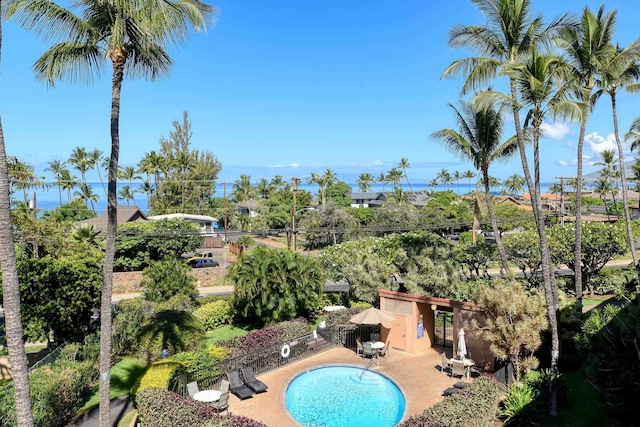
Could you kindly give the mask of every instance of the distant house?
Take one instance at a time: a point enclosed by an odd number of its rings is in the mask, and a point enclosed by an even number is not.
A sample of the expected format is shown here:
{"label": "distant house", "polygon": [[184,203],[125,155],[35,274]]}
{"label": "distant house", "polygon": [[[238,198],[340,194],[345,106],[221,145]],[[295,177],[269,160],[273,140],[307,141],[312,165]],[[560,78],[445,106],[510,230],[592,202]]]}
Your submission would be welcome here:
{"label": "distant house", "polygon": [[247,200],[249,201],[239,202],[236,204],[238,209],[239,214],[248,216],[250,217],[254,217],[258,215],[257,210],[258,204],[258,200]]}
{"label": "distant house", "polygon": [[[357,208],[360,207],[368,207],[376,209],[382,206],[389,197],[391,193],[385,192],[355,192],[351,194],[351,207]],[[422,209],[431,198],[425,192],[406,192],[408,202],[418,209]]]}
{"label": "distant house", "polygon": [[[128,222],[141,221],[147,221],[148,219],[144,213],[136,206],[118,206],[117,211],[117,224],[120,225]],[[106,209],[101,215],[97,217],[79,221],[75,224],[82,225],[86,224],[93,225],[98,233],[106,232],[108,220],[107,216],[108,214]]]}
{"label": "distant house", "polygon": [[493,201],[494,199],[494,203],[499,204],[501,203],[510,204],[520,209],[528,211],[532,211],[532,206],[529,204],[524,204],[517,199],[511,196],[494,196]]}
{"label": "distant house", "polygon": [[219,229],[218,219],[209,216],[201,215],[178,213],[173,213],[171,214],[157,215],[148,217],[149,220],[174,219],[178,218],[183,219],[199,226],[201,234],[207,234],[215,232]]}

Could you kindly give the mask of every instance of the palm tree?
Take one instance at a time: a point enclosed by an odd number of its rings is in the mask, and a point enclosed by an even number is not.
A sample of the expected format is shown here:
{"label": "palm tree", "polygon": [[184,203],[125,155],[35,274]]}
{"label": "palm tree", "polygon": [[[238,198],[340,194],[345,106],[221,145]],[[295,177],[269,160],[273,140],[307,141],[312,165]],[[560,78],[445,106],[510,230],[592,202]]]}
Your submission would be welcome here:
{"label": "palm tree", "polygon": [[88,208],[88,204],[90,201],[92,210],[96,213],[94,205],[94,202],[97,202],[99,200],[99,196],[95,193],[93,191],[91,186],[87,184],[80,184],[78,190],[74,192],[74,196],[83,200]]}
{"label": "palm tree", "polygon": [[[595,14],[585,6],[581,17],[580,25],[562,29],[558,43],[563,52],[565,61],[572,67],[569,83],[575,88],[577,100],[580,104],[580,128],[577,146],[577,184],[582,186],[583,178],[583,149],[586,127],[590,113],[593,109],[595,102],[594,89],[597,83],[597,76],[602,66],[612,54],[613,47],[612,40],[616,18],[616,10],[605,14],[603,4]],[[576,236],[574,256],[574,262],[576,266],[581,266],[582,244],[582,221],[581,217],[582,191],[576,190]],[[581,268],[576,268],[574,272],[575,276],[576,295],[580,305],[583,287]]]}
{"label": "palm tree", "polygon": [[613,149],[605,149],[600,154],[601,162],[595,162],[594,165],[605,167],[601,170],[600,179],[608,182],[608,190],[612,196],[614,206],[616,203],[616,193],[618,189],[617,180],[617,164],[618,160]]}
{"label": "palm tree", "polygon": [[443,168],[437,175],[437,177],[438,181],[442,184],[447,185],[447,192],[449,189],[448,185],[451,184],[452,179],[450,174],[447,170]]}
{"label": "palm tree", "polygon": [[192,170],[195,166],[195,163],[193,157],[188,151],[182,151],[178,153],[175,159],[176,166],[177,166],[181,173],[182,181],[182,197],[181,208],[184,213],[185,197],[185,189],[187,178],[188,172]]}
{"label": "palm tree", "polygon": [[434,193],[436,191],[438,184],[438,178],[433,178],[433,179],[429,181],[428,185],[433,188]]}
{"label": "palm tree", "polygon": [[118,199],[123,200],[125,200],[128,206],[130,201],[134,201],[134,206],[135,204],[134,191],[133,191],[131,186],[127,185],[124,185],[118,193]]}
{"label": "palm tree", "polygon": [[81,173],[81,184],[85,185],[87,184],[86,177],[86,172],[92,168],[92,164],[85,147],[77,147],[73,149],[71,154],[68,160],[68,163]]}
{"label": "palm tree", "polygon": [[411,166],[408,160],[409,159],[402,157],[398,166],[401,170],[402,168],[403,174],[411,192],[413,191],[408,179],[407,172],[406,170]]}
{"label": "palm tree", "polygon": [[100,243],[97,237],[99,235],[99,231],[97,231],[94,224],[83,224],[75,227],[71,236],[74,241],[79,242],[83,242],[96,247],[100,247]]}
{"label": "palm tree", "polygon": [[463,177],[464,176],[460,173],[461,172],[457,170],[453,172],[452,178],[455,183],[457,183],[457,194],[459,197],[460,193],[460,182]]}
{"label": "palm tree", "polygon": [[506,254],[503,247],[496,219],[490,190],[489,173],[489,166],[498,161],[504,161],[517,152],[517,142],[512,138],[505,142],[501,142],[504,125],[501,108],[497,109],[490,107],[483,108],[468,102],[460,101],[461,110],[456,109],[453,105],[449,105],[455,114],[458,125],[459,131],[451,129],[443,129],[432,134],[432,138],[444,144],[449,150],[458,155],[464,160],[472,161],[474,165],[482,175],[485,189],[485,196],[498,250],[502,263],[502,267],[505,273],[511,277],[511,273]]}
{"label": "palm tree", "polygon": [[321,203],[324,210],[326,203],[326,190],[329,186],[334,184],[337,179],[335,172],[331,169],[327,168],[322,176],[316,173],[312,173],[311,177],[306,180],[308,184],[316,183],[319,187],[321,198]]}
{"label": "palm tree", "polygon": [[515,195],[519,195],[524,189],[525,180],[522,176],[517,174],[513,174],[503,181],[509,194]]}
{"label": "palm tree", "polygon": [[596,97],[604,93],[608,93],[611,99],[613,120],[619,167],[622,186],[623,209],[626,223],[626,229],[634,266],[638,268],[638,260],[634,241],[627,190],[626,173],[623,148],[620,140],[617,110],[617,94],[622,88],[631,91],[637,91],[640,87],[636,82],[640,75],[640,68],[636,62],[640,56],[640,39],[637,39],[624,49],[617,47],[599,69],[600,75],[597,85],[600,89],[594,93]]}
{"label": "palm tree", "polygon": [[67,36],[68,40],[56,44],[47,50],[34,66],[36,76],[51,86],[58,80],[85,80],[90,82],[102,71],[104,64],[101,59],[105,57],[112,67],[112,100],[110,121],[111,149],[108,177],[108,220],[101,305],[100,406],[99,421],[102,426],[110,425],[109,407],[110,399],[111,337],[112,283],[117,221],[117,174],[120,144],[119,131],[120,99],[122,84],[125,76],[154,79],[168,72],[172,61],[166,50],[170,45],[178,44],[188,36],[190,27],[196,30],[204,29],[207,16],[214,11],[213,7],[197,0],[149,0],[145,2],[105,0],[77,0],[72,10],[80,12],[79,16],[49,0],[15,0],[8,5],[6,17],[15,19],[27,29],[32,29],[47,41],[57,41],[60,37]]}
{"label": "palm tree", "polygon": [[467,170],[467,171],[463,173],[463,178],[467,179],[468,181],[468,185],[469,191],[471,191],[470,189],[471,187],[471,183],[470,185],[471,179],[472,179],[476,177],[476,173],[475,173],[471,170]]}
{"label": "palm tree", "polygon": [[79,184],[77,180],[77,176],[71,174],[69,170],[63,169],[61,172],[59,183],[57,182],[55,183],[67,192],[68,197],[67,201],[68,203],[72,201],[71,195],[71,191]]}
{"label": "palm tree", "polygon": [[394,189],[400,185],[401,177],[402,179],[403,173],[398,168],[394,167],[387,174],[387,180],[393,184]]}
{"label": "palm tree", "polygon": [[[14,387],[14,397],[17,425],[21,427],[34,427],[34,422],[30,390],[28,364],[23,340],[24,332],[21,317],[20,296],[18,275],[14,243],[13,227],[11,217],[10,183],[4,135],[0,115],[0,268],[2,275],[3,309],[4,307],[6,341],[12,372]],[[0,52],[2,47],[2,19],[0,19]],[[3,7],[2,0],[0,0],[0,11]]]}
{"label": "palm tree", "polygon": [[375,180],[374,176],[370,173],[361,173],[358,178],[357,182],[356,183],[360,192],[367,192],[371,191],[372,187],[372,184]]}
{"label": "palm tree", "polygon": [[382,191],[384,194],[385,185],[389,182],[387,176],[384,172],[381,172],[376,181],[381,184],[382,184]]}
{"label": "palm tree", "polygon": [[163,170],[164,166],[164,158],[155,151],[150,152],[145,154],[142,160],[140,161],[139,166],[140,171],[146,174],[154,176],[155,191],[158,192],[160,183],[160,175]]}
{"label": "palm tree", "polygon": [[132,181],[135,179],[140,179],[141,177],[136,174],[136,169],[132,166],[125,166],[123,167],[119,167],[118,172],[118,179],[125,180],[129,182],[128,188],[129,189],[122,194],[127,194],[128,198],[121,197],[126,200],[128,205],[129,200],[133,201],[135,206],[135,201]]}
{"label": "palm tree", "polygon": [[108,162],[105,163],[105,159],[103,155],[103,152],[95,148],[94,150],[87,153],[92,170],[93,168],[97,172],[106,198],[107,196],[107,190],[101,173],[101,169],[108,169]]}
{"label": "palm tree", "polygon": [[250,175],[240,174],[240,179],[235,181],[233,184],[233,192],[232,199],[236,202],[243,202],[253,199],[254,189],[251,184],[251,179]]}
{"label": "palm tree", "polygon": [[59,160],[53,160],[48,162],[48,167],[44,169],[46,173],[47,172],[52,172],[54,175],[56,180],[54,184],[58,186],[59,194],[59,206],[62,206],[62,187],[60,179],[62,172],[66,166],[66,162]]}
{"label": "palm tree", "polygon": [[[468,47],[479,55],[453,62],[443,73],[444,78],[466,75],[466,80],[462,89],[463,94],[471,90],[476,90],[493,81],[499,70],[517,62],[537,47],[555,37],[560,29],[572,24],[566,16],[560,17],[544,28],[542,17],[531,14],[531,0],[473,0],[487,20],[485,26],[469,26],[459,25],[451,29],[449,36],[449,46],[454,47]],[[526,151],[526,143],[520,120],[519,106],[513,103],[512,108],[517,141],[523,170],[532,198],[533,211],[540,238],[540,246],[545,294],[551,331],[551,376],[548,413],[553,416],[557,416],[557,389],[559,346],[558,323],[559,315],[557,291],[547,242],[543,237],[544,218],[541,208],[540,194],[536,192],[529,169]],[[510,95],[513,100],[519,99],[515,79],[510,77]]]}
{"label": "palm tree", "polygon": [[272,188],[266,178],[261,178],[256,185],[255,189],[257,193],[260,197],[264,199],[268,199],[272,190]]}
{"label": "palm tree", "polygon": [[408,194],[400,187],[394,187],[394,191],[389,195],[389,199],[391,199],[395,201],[395,202],[399,204],[404,203],[409,203]]}
{"label": "palm tree", "polygon": [[562,191],[560,184],[556,183],[554,183],[550,185],[548,190],[550,194],[557,194],[561,193],[561,189]]}
{"label": "palm tree", "polygon": [[609,208],[606,202],[606,194],[612,190],[611,182],[606,173],[603,169],[599,178],[594,182],[593,186],[593,190],[599,193],[602,202],[605,207],[605,211],[609,221],[610,219],[610,215]]}

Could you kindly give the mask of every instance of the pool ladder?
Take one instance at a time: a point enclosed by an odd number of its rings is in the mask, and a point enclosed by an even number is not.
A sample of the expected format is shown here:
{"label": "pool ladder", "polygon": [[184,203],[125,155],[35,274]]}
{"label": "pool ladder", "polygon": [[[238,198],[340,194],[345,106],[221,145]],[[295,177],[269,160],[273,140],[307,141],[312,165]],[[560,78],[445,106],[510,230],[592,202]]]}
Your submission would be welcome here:
{"label": "pool ladder", "polygon": [[379,359],[376,359],[379,357],[377,353],[371,358],[371,359],[369,363],[367,365],[362,371],[359,377],[360,381],[362,378],[362,377],[364,374],[373,364],[375,362],[379,363]]}
{"label": "pool ladder", "polygon": [[310,421],[307,427],[326,427],[326,423],[322,422],[324,423],[317,424],[317,421],[314,419]]}

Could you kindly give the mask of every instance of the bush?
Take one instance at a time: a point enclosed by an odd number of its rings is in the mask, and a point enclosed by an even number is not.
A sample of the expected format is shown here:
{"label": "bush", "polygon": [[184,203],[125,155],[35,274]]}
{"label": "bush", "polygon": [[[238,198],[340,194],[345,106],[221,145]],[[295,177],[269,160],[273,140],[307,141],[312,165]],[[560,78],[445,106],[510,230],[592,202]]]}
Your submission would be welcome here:
{"label": "bush", "polygon": [[[90,337],[85,345],[73,344],[65,347],[54,364],[44,366],[31,372],[29,376],[33,406],[34,424],[38,427],[48,427],[65,426],[77,413],[84,403],[96,391],[98,372],[96,350],[99,354],[99,347],[95,347],[96,339]],[[13,388],[11,387],[0,395],[0,425],[4,427],[17,426]]]}
{"label": "bush", "polygon": [[498,405],[499,391],[498,386],[494,380],[486,376],[481,376],[463,390],[437,403],[419,415],[410,418],[398,426],[403,427],[459,427],[471,425],[478,426],[488,426],[494,423]]}
{"label": "bush", "polygon": [[220,326],[231,323],[233,319],[233,311],[230,303],[225,300],[218,300],[202,306],[197,309],[193,314],[203,323],[205,330],[212,330]]}
{"label": "bush", "polygon": [[345,324],[349,324],[349,319],[353,316],[365,310],[365,307],[356,306],[345,310],[340,310],[329,312],[325,320],[327,327],[331,327],[336,325]]}
{"label": "bush", "polygon": [[140,376],[132,388],[131,393],[133,398],[137,403],[139,393],[150,388],[158,388],[166,390],[168,389],[170,380],[174,374],[175,371],[181,366],[179,362],[168,360],[162,360],[149,364],[144,374]]}
{"label": "bush", "polygon": [[154,311],[155,304],[139,297],[134,299],[121,301],[115,306],[114,310],[112,326],[112,351],[114,355],[120,356],[135,353],[138,348],[137,336],[147,321]]}
{"label": "bush", "polygon": [[298,318],[296,319],[265,327],[255,332],[251,332],[245,336],[236,338],[217,343],[233,349],[234,355],[245,354],[274,345],[279,344],[310,333],[311,331],[311,326],[305,318]]}
{"label": "bush", "polygon": [[181,294],[177,294],[172,297],[166,301],[158,303],[155,307],[154,312],[158,313],[157,312],[169,310],[183,311],[192,312],[195,305],[194,301],[190,295]]}
{"label": "bush", "polygon": [[212,407],[198,401],[183,398],[177,394],[158,388],[148,388],[139,393],[137,402],[139,414],[143,417],[145,427],[267,427],[262,423],[245,417],[228,414],[224,416],[217,415]]}
{"label": "bush", "polygon": [[[224,348],[211,345],[207,349],[194,352],[183,352],[170,357],[170,361],[179,363],[181,365],[172,373],[172,377],[174,377],[195,371],[208,368],[207,378],[217,378],[219,374],[218,366],[220,362],[229,357],[229,352]],[[214,385],[199,380],[199,385],[204,388]]]}
{"label": "bush", "polygon": [[144,270],[142,279],[140,284],[144,291],[144,299],[159,303],[164,302],[177,295],[187,295],[194,304],[198,294],[195,284],[195,278],[189,275],[190,267],[180,259],[169,257],[162,260],[152,263],[152,265]]}
{"label": "bush", "polygon": [[638,275],[632,265],[630,268],[620,269],[615,268],[603,270],[590,278],[590,283],[593,287],[594,293],[598,295],[615,294],[619,292],[625,292],[634,291],[638,283]]}
{"label": "bush", "polygon": [[168,350],[169,354],[176,354],[180,352],[198,350],[202,348],[206,339],[205,332],[201,322],[197,318],[191,314],[183,311],[171,310],[166,310],[154,314],[144,326],[137,335],[138,345],[138,355],[143,361],[150,362],[159,359],[163,349]]}
{"label": "bush", "polygon": [[531,411],[535,395],[533,387],[524,382],[516,382],[510,388],[503,402],[502,401],[503,408],[500,412],[501,417],[504,419],[506,425],[511,423],[524,416],[527,412]]}

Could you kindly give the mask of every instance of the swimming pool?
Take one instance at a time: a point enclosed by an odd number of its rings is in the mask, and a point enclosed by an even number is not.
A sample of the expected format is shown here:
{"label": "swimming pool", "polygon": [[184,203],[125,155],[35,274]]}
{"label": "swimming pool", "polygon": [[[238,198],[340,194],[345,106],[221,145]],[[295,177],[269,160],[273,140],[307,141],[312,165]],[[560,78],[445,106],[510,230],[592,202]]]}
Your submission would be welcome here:
{"label": "swimming pool", "polygon": [[292,416],[305,427],[315,420],[317,425],[324,424],[328,427],[393,427],[399,423],[405,411],[405,399],[397,385],[383,375],[370,371],[363,372],[363,368],[348,366],[328,366],[314,369],[301,374],[294,378],[289,385],[286,392],[286,406]]}

